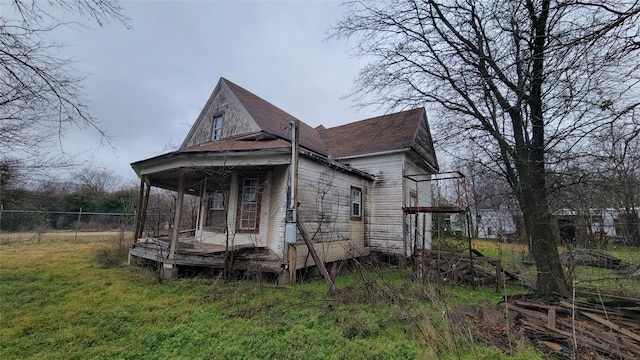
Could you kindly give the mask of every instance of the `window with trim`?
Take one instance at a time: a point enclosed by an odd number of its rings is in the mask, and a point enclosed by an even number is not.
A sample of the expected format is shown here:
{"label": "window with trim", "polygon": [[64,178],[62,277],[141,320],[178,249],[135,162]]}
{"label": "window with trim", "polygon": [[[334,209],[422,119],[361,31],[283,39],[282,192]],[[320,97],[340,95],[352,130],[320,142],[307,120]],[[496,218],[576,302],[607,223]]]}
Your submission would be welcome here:
{"label": "window with trim", "polygon": [[212,133],[212,140],[220,140],[222,137],[223,117],[222,115],[216,115],[218,116],[214,116],[213,120]]}
{"label": "window with trim", "polygon": [[354,218],[361,218],[362,208],[362,192],[360,188],[352,187],[351,188],[351,217]]}
{"label": "window with trim", "polygon": [[252,232],[258,231],[259,225],[259,215],[261,199],[261,192],[262,180],[258,175],[254,177],[244,177],[240,179],[238,215],[237,227],[239,231]]}
{"label": "window with trim", "polygon": [[412,207],[416,207],[418,203],[418,196],[416,191],[411,190],[410,192],[409,201],[409,206]]}
{"label": "window with trim", "polygon": [[214,191],[209,194],[208,205],[208,209],[205,227],[205,230],[212,231],[226,231],[226,216],[225,212],[226,208],[226,192],[222,191]]}

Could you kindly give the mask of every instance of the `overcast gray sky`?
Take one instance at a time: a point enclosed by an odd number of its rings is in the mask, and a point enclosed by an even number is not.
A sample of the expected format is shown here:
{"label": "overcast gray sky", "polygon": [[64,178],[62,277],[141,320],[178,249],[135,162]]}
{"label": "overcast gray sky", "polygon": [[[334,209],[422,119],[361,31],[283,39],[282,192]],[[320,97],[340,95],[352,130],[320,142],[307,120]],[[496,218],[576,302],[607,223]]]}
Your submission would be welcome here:
{"label": "overcast gray sky", "polygon": [[65,137],[64,150],[70,153],[80,153],[79,159],[110,170],[125,179],[135,179],[130,163],[163,153],[180,144],[221,76],[256,94],[314,127],[321,124],[329,127],[367,118],[382,113],[374,109],[356,110],[350,100],[340,99],[351,91],[353,81],[364,61],[348,56],[349,44],[342,41],[325,41],[329,27],[337,21],[343,10],[338,1],[262,1],[256,2],[234,1],[123,1],[124,11],[132,20],[133,30],[117,24],[75,31],[64,29],[55,34],[56,40],[68,44],[64,51],[76,60],[75,68],[88,75],[84,85],[93,113],[112,136],[113,149],[99,145],[99,135],[91,130],[70,129]]}

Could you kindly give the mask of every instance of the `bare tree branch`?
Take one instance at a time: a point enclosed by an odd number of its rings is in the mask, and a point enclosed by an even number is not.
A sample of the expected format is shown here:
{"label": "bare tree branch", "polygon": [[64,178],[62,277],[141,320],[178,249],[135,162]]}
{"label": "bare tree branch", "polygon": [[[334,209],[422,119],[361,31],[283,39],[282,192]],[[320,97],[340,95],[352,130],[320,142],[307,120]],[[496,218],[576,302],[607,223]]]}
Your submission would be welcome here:
{"label": "bare tree branch", "polygon": [[110,144],[109,136],[102,127],[99,120],[91,114],[88,101],[84,96],[82,84],[85,77],[74,70],[72,60],[60,56],[60,50],[64,45],[52,41],[50,34],[59,28],[73,24],[63,20],[63,14],[72,13],[85,17],[88,21],[102,25],[114,20],[130,28],[130,20],[123,15],[120,5],[116,0],[58,0],[46,2],[13,0],[14,18],[9,14],[0,14],[0,150],[4,156],[20,160],[26,167],[31,161],[35,167],[42,166],[46,158],[50,158],[52,167],[59,165],[59,157],[42,157],[43,153],[55,147],[60,147],[65,130],[72,126],[90,129],[100,134],[103,142]]}

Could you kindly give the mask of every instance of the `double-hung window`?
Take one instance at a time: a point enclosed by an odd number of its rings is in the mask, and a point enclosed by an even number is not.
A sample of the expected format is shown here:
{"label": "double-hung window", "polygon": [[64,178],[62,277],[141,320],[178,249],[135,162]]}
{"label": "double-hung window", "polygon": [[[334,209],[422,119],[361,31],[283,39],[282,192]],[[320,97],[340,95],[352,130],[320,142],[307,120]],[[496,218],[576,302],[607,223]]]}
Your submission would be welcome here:
{"label": "double-hung window", "polygon": [[218,115],[213,118],[212,139],[213,140],[220,140],[222,137],[223,120],[223,116],[222,115]]}
{"label": "double-hung window", "polygon": [[209,192],[208,207],[208,212],[205,225],[207,231],[225,232],[226,228],[226,191],[215,191],[210,193]]}
{"label": "double-hung window", "polygon": [[362,193],[360,188],[352,187],[351,188],[351,217],[354,218],[361,218],[362,214]]}

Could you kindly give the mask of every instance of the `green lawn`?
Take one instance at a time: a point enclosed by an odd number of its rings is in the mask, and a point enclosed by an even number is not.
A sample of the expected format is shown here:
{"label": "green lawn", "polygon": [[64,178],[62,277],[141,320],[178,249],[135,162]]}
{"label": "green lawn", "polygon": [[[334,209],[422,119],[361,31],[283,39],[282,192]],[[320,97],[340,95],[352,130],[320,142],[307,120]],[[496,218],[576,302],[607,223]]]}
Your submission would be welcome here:
{"label": "green lawn", "polygon": [[[258,281],[241,281],[227,282],[210,278],[179,279],[160,283],[153,273],[125,266],[105,268],[94,259],[101,249],[114,246],[113,236],[80,236],[75,242],[72,235],[60,234],[52,237],[16,239],[0,242],[0,359],[15,359],[301,359],[502,359],[507,357],[495,349],[478,343],[454,327],[442,314],[459,303],[477,303],[487,299],[495,303],[501,297],[488,288],[449,287],[424,291],[405,269],[377,269],[353,272],[339,277],[337,283],[340,293],[337,300],[326,296],[326,285],[321,279],[290,286],[280,286]],[[539,357],[533,349],[522,349],[515,358],[529,359]]]}

